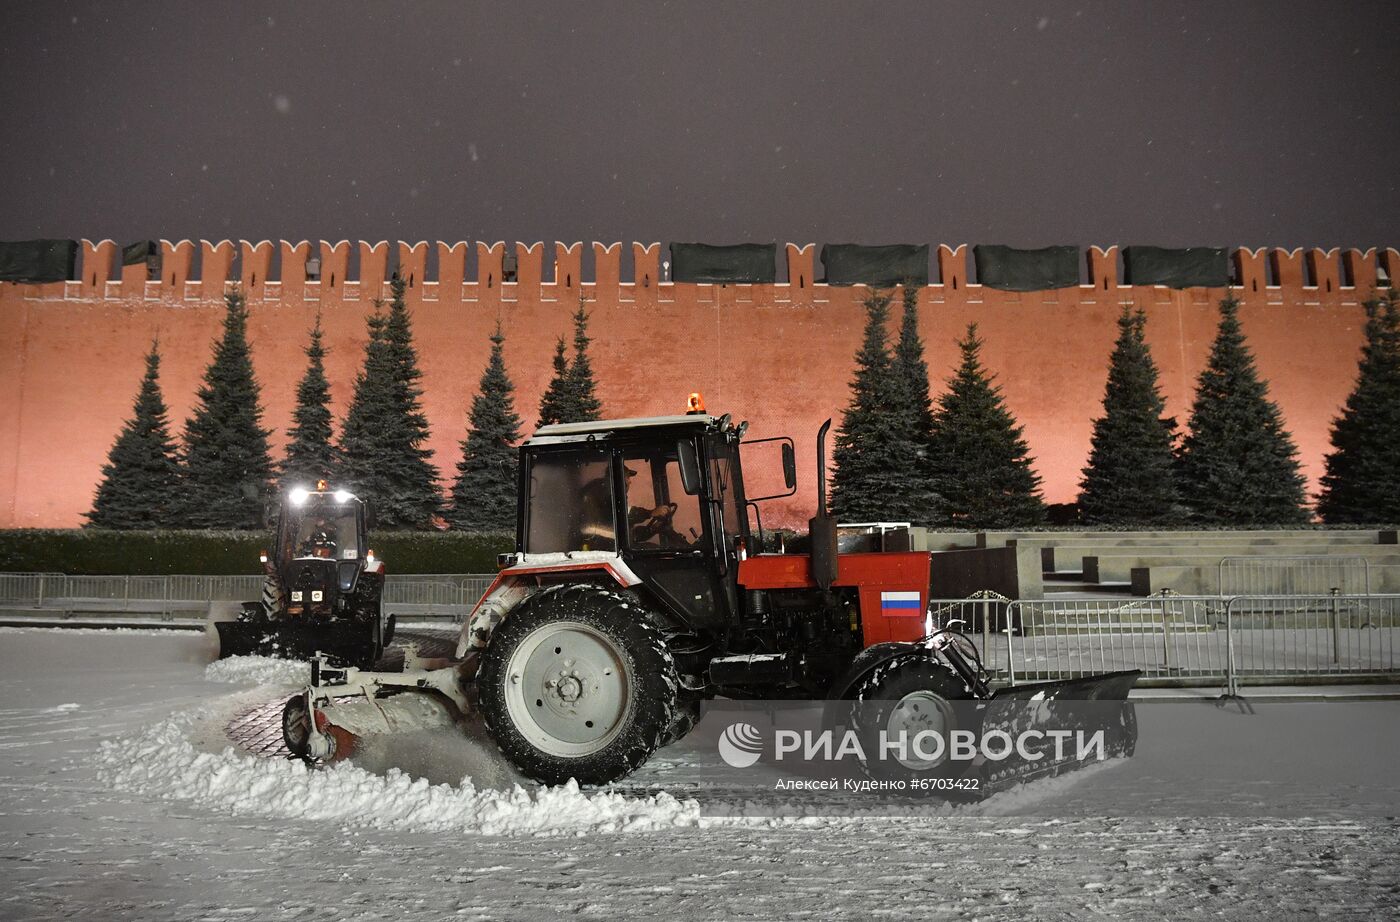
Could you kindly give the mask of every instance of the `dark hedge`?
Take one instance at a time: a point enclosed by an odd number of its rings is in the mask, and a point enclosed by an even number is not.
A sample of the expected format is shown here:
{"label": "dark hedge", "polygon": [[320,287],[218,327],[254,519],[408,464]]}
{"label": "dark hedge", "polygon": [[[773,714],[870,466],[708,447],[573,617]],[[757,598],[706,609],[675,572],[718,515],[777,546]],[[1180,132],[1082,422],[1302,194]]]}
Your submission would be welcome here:
{"label": "dark hedge", "polygon": [[[34,529],[0,531],[0,572],[55,572],[75,575],[102,574],[164,575],[169,574],[224,575],[259,573],[258,553],[271,547],[271,533],[243,531],[112,531],[96,529],[48,530]],[[380,532],[371,536],[370,545],[390,573],[493,573],[496,569],[496,554],[514,549],[514,534],[499,532]]]}

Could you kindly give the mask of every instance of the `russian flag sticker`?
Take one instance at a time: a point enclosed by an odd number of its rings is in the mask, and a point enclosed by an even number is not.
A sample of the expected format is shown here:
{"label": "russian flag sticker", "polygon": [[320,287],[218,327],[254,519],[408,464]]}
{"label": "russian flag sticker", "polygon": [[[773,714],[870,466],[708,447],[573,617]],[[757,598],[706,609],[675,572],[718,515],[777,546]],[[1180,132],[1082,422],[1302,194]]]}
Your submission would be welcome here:
{"label": "russian flag sticker", "polygon": [[919,591],[881,591],[881,615],[888,617],[918,617],[923,615]]}

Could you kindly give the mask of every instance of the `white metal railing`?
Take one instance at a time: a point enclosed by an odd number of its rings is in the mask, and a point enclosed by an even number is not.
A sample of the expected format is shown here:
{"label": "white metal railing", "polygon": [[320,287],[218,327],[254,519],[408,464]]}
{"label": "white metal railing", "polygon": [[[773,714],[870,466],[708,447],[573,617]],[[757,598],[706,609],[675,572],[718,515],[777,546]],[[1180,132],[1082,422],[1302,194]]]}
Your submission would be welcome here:
{"label": "white metal railing", "polygon": [[1323,555],[1296,555],[1292,556],[1238,556],[1222,558],[1218,565],[1217,591],[1221,596],[1254,595],[1284,596],[1291,595],[1325,595],[1335,591],[1345,594],[1371,594],[1370,560],[1363,556]]}
{"label": "white metal railing", "polygon": [[1302,676],[1388,675],[1400,671],[1396,639],[1400,626],[1400,595],[1349,595],[1333,593],[1319,596],[1240,596],[1228,600],[1226,607],[1227,667],[1226,694],[1236,695],[1242,678],[1254,680]]}
{"label": "white metal railing", "polygon": [[1129,669],[1141,670],[1145,677],[1199,684],[1218,682],[1233,694],[1242,678],[1254,681],[1314,676],[1400,675],[1397,636],[1400,632],[1400,595],[1325,595],[1175,596],[1167,594],[1125,602],[1105,600],[934,600],[929,607],[937,626],[957,625],[973,640],[995,681],[1006,684],[1068,678]]}
{"label": "white metal railing", "polygon": [[[1300,676],[1400,675],[1397,636],[1400,632],[1400,595],[1342,593],[1175,597],[1169,593],[1134,600],[1012,600],[988,591],[969,598],[930,600],[927,627],[955,627],[972,639],[994,680],[1004,684],[1072,677],[1136,668],[1149,678],[1201,683],[1219,681],[1233,695],[1242,681],[1285,680]],[[0,575],[0,607],[90,615],[157,614],[168,620],[180,612],[204,618],[211,603],[259,599],[263,583],[260,576],[72,576],[48,573],[4,573]],[[495,578],[491,573],[452,575],[389,575],[384,596],[386,612],[415,619],[460,623]]]}
{"label": "white metal railing", "polygon": [[[204,616],[212,603],[257,600],[261,595],[264,577],[255,575],[212,576],[192,575],[137,576],[129,575],[69,575],[50,573],[0,573],[0,606],[100,616],[110,614],[156,614],[169,621],[179,614]],[[386,579],[384,598],[386,612],[422,619],[460,622],[493,580],[494,575],[472,574],[436,575],[389,575]]]}

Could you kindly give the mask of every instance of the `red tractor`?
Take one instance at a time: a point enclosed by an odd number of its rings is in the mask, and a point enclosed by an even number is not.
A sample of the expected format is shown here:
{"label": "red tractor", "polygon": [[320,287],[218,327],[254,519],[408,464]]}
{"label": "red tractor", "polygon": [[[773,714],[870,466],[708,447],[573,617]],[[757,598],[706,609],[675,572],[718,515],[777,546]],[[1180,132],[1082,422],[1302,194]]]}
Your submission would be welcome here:
{"label": "red tractor", "polygon": [[313,686],[288,702],[284,726],[290,750],[312,759],[342,756],[360,734],[421,723],[422,701],[413,701],[400,721],[388,709],[409,690],[437,700],[450,717],[478,708],[501,751],[525,774],[544,782],[608,783],[628,774],[695,723],[701,701],[711,697],[884,701],[892,721],[960,699],[990,699],[999,695],[1124,699],[1137,674],[1125,673],[992,692],[971,645],[925,626],[931,588],[929,552],[837,553],[837,525],[826,509],[824,459],[829,419],[818,436],[818,510],[810,521],[808,553],[772,553],[766,547],[756,504],[796,492],[796,465],[791,438],[763,439],[781,451],[786,492],[761,498],[747,495],[740,454],[747,424],[699,412],[697,394],[687,415],[550,425],[540,428],[521,448],[516,551],[503,556],[501,571],[464,624],[454,661],[441,668],[377,674],[315,666]]}

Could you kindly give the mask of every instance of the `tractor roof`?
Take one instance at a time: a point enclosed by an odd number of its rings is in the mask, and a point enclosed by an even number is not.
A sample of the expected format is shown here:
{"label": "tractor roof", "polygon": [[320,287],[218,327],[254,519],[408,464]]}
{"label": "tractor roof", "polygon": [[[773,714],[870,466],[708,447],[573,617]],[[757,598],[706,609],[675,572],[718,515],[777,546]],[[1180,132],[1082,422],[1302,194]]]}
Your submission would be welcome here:
{"label": "tractor roof", "polygon": [[616,432],[652,428],[672,428],[693,427],[708,428],[718,423],[719,418],[705,414],[677,415],[552,424],[540,427],[526,443],[532,445],[554,444],[575,441],[591,436],[605,438]]}

